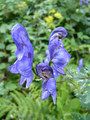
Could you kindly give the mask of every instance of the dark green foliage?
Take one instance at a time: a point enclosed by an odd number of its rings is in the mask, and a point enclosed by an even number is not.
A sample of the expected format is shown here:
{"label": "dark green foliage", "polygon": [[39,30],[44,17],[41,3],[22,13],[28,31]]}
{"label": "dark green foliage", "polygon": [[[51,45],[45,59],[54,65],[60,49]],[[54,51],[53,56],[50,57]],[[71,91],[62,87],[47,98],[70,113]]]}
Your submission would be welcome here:
{"label": "dark green foliage", "polygon": [[[60,119],[66,120],[70,120],[75,119],[75,120],[79,119],[83,120],[87,120],[86,118],[88,117],[90,108],[89,105],[90,104],[89,99],[89,88],[87,90],[86,87],[89,87],[89,83],[88,82],[90,78],[90,72],[88,67],[87,70],[82,69],[82,72],[79,74],[74,71],[73,71],[75,68],[71,71],[73,72],[68,73],[67,75],[59,77],[57,81],[57,101],[56,105],[54,105],[50,97],[47,101],[42,101],[40,97],[41,93],[41,88],[40,90],[41,85],[41,81],[37,79],[32,83],[29,89],[22,88],[19,86],[18,86],[17,82],[13,82],[12,80],[8,80],[4,82],[1,82],[0,87],[0,96],[0,118],[4,118],[7,120],[12,120],[10,119],[19,120],[31,120],[29,119],[36,120],[40,120],[38,119],[45,120],[49,120],[47,119],[54,120]],[[83,81],[82,84],[80,84],[81,80]],[[71,69],[70,67],[67,68]]]}
{"label": "dark green foliage", "polygon": [[[39,0],[0,0],[0,120],[57,120],[90,120],[90,65],[89,67],[90,61],[90,9],[90,5],[86,6],[85,5],[81,6],[79,4],[79,0],[43,0],[45,1]],[[35,53],[33,68],[35,74],[35,68],[36,64],[41,62],[45,56],[45,51],[47,48],[49,36],[52,30],[56,27],[60,26],[64,26],[68,30],[68,34],[67,38],[63,41],[66,49],[68,50],[72,57],[70,62],[66,69],[66,76],[60,76],[57,81],[57,102],[55,106],[50,98],[44,101],[42,101],[40,97],[41,95],[41,80],[35,75],[33,82],[30,87],[27,91],[23,86],[23,88],[18,85],[19,80],[19,76],[8,73],[8,66],[12,64],[15,60],[14,52],[16,48],[11,37],[10,31],[13,25],[14,25],[18,22],[22,24],[26,27],[28,32],[32,43],[34,48],[34,55]],[[76,70],[79,58],[84,58],[84,63],[85,67],[78,74]]]}

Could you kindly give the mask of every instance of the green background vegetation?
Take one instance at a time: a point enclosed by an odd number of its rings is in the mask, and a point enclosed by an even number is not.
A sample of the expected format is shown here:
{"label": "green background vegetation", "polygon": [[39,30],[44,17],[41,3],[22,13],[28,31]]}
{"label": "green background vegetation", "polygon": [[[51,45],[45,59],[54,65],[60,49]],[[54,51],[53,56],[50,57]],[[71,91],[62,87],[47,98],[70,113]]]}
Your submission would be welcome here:
{"label": "green background vegetation", "polygon": [[[90,5],[84,5],[80,6],[79,0],[0,0],[0,120],[90,120]],[[40,97],[41,95],[41,80],[35,75],[33,82],[29,88],[30,89],[26,89],[18,84],[20,76],[12,74],[7,70],[8,66],[12,64],[16,60],[14,53],[16,47],[12,40],[10,31],[13,25],[17,23],[21,23],[27,30],[34,48],[34,52],[35,58],[34,56],[33,70],[35,74],[35,66],[43,60],[45,56],[45,52],[47,48],[49,36],[52,30],[58,26],[62,26],[66,28],[68,32],[67,38],[63,41],[66,48],[71,55],[72,56],[71,60],[65,70],[67,74],[64,76],[60,76],[57,81],[57,102],[55,106],[50,98],[44,101],[42,101]],[[79,74],[77,71],[78,61],[80,58],[84,58],[84,67]]]}

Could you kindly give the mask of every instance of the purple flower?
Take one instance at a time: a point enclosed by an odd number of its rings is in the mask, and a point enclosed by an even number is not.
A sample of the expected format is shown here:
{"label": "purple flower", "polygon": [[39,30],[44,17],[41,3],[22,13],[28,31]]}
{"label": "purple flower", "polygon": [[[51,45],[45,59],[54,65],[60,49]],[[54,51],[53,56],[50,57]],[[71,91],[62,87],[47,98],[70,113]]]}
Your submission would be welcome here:
{"label": "purple flower", "polygon": [[55,105],[56,101],[56,80],[54,78],[53,71],[51,67],[44,63],[41,63],[37,65],[36,68],[37,75],[41,78],[42,78],[43,82],[42,83],[42,97],[41,97],[43,100],[49,98],[47,97],[51,96]]}
{"label": "purple flower", "polygon": [[66,51],[62,42],[62,39],[66,37],[67,33],[66,29],[62,27],[59,27],[54,30],[52,32],[50,36],[48,50],[46,52],[46,59],[44,61],[45,63],[50,64],[51,64],[52,69],[53,67],[54,77],[58,77],[60,74],[64,74],[64,67],[66,66],[70,59],[71,55]]}
{"label": "purple flower", "polygon": [[28,88],[31,83],[33,79],[32,65],[33,63],[34,52],[31,42],[30,44],[30,40],[27,32],[25,28],[20,24],[16,24],[15,27],[14,25],[11,31],[12,38],[17,48],[15,54],[17,59],[14,64],[9,67],[10,72],[17,74],[19,73],[21,76],[20,81],[20,85],[24,84],[26,81],[26,88]]}
{"label": "purple flower", "polygon": [[84,5],[82,4],[88,5],[89,1],[87,0],[80,0],[80,5]]}
{"label": "purple flower", "polygon": [[83,59],[80,59],[78,65],[77,70],[79,73],[82,68],[83,66]]}
{"label": "purple flower", "polygon": [[67,36],[67,32],[65,28],[63,27],[58,27],[54,29],[50,35],[49,42],[49,47],[48,48],[50,52],[50,56],[52,59],[52,56],[55,50],[56,49],[61,46],[63,46],[62,40]]}
{"label": "purple flower", "polygon": [[[50,35],[50,39],[53,37],[58,37],[58,39],[64,39],[67,35],[67,30],[63,27],[58,27],[54,29]],[[52,40],[53,40],[53,39],[52,38]]]}

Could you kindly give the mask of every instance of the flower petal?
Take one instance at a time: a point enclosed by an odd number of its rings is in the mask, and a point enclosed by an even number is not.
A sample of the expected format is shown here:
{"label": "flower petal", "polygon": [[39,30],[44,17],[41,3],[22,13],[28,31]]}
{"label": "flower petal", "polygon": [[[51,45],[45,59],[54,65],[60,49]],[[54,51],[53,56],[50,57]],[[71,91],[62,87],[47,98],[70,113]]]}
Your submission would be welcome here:
{"label": "flower petal", "polygon": [[13,29],[12,27],[11,33],[13,40],[15,43],[17,47],[17,52],[16,50],[17,59],[19,55],[20,58],[21,54],[23,55],[24,54],[25,56],[25,53],[27,57],[28,56],[28,52],[27,54],[28,50],[30,52],[32,57],[31,58],[32,60],[33,56],[33,48],[31,42],[30,44],[30,40],[27,32],[25,28],[20,24],[15,24],[17,25],[13,26]]}
{"label": "flower petal", "polygon": [[31,72],[29,77],[21,76],[20,81],[20,85],[23,85],[25,82],[26,80],[26,88],[28,88],[32,82],[33,78],[33,73]]}
{"label": "flower petal", "polygon": [[56,78],[57,78],[60,74],[65,75],[64,68],[56,66],[52,66],[53,71],[55,79]]}
{"label": "flower petal", "polygon": [[65,28],[63,27],[58,27],[54,29],[51,34],[49,40],[49,45],[48,49],[50,53],[50,59],[54,58],[53,57],[54,51],[60,47],[63,47],[62,39],[66,37],[67,36],[67,32]]}
{"label": "flower petal", "polygon": [[50,36],[50,40],[52,36],[57,33],[57,35],[60,35],[62,40],[64,38],[67,36],[67,30],[63,27],[59,27],[55,28],[52,32]]}
{"label": "flower petal", "polygon": [[50,93],[53,99],[54,105],[56,102],[56,80],[54,78],[50,78],[47,82],[47,89]]}
{"label": "flower petal", "polygon": [[33,74],[28,78],[27,78],[26,82],[27,80],[26,84],[26,88],[28,88],[32,82],[33,78]]}
{"label": "flower petal", "polygon": [[19,84],[22,85],[23,85],[26,80],[27,79],[23,76],[21,76]]}
{"label": "flower petal", "polygon": [[51,95],[54,103],[55,105],[56,99],[56,82],[54,78],[52,78],[48,79],[48,80],[43,82],[42,87],[42,99],[46,99]]}
{"label": "flower petal", "polygon": [[25,53],[21,50],[17,51],[19,50],[16,50],[15,54],[18,60],[21,60],[24,54]]}
{"label": "flower petal", "polygon": [[88,5],[89,1],[87,0],[80,0],[80,4],[81,6],[85,4],[86,5]]}
{"label": "flower petal", "polygon": [[56,99],[57,93],[56,95],[56,90],[53,90],[55,91],[51,94],[53,101],[53,103],[56,104]]}
{"label": "flower petal", "polygon": [[[20,74],[27,77],[30,76],[29,73],[31,70],[31,66],[28,60],[27,58],[27,60],[23,59],[19,61],[18,62],[18,66],[17,67]],[[24,64],[23,65],[23,63],[24,63]]]}
{"label": "flower petal", "polygon": [[69,61],[71,56],[62,46],[61,48],[57,49],[54,54],[54,56],[52,60],[53,64],[59,67],[65,67]]}
{"label": "flower petal", "polygon": [[45,80],[49,78],[53,77],[53,71],[51,67],[45,63],[38,63],[40,64],[36,65],[36,72],[39,77]]}
{"label": "flower petal", "polygon": [[50,78],[47,82],[46,87],[48,91],[52,94],[54,91],[55,89],[56,91],[56,80],[54,78]]}
{"label": "flower petal", "polygon": [[47,91],[44,91],[43,89],[42,93],[42,97],[41,95],[42,100],[43,100],[47,99],[50,95],[51,94]]}
{"label": "flower petal", "polygon": [[49,65],[50,59],[50,55],[49,50],[46,50],[46,57],[44,61],[45,64]]}
{"label": "flower petal", "polygon": [[55,38],[54,41],[49,42],[49,47],[48,47],[50,54],[50,58],[51,60],[54,56],[55,51],[60,47],[63,47],[63,44],[61,40],[58,41],[58,38]]}
{"label": "flower petal", "polygon": [[77,71],[80,72],[80,71],[83,66],[83,59],[80,59],[78,64],[79,64],[77,68]]}
{"label": "flower petal", "polygon": [[33,62],[34,52],[32,45],[30,42],[30,40],[27,32],[25,28],[20,24],[17,24],[12,28],[11,33],[13,40],[15,43],[17,47],[17,49],[15,53],[15,54],[17,58],[16,62],[11,66],[10,65],[9,69],[12,73],[16,73],[17,75],[17,73],[21,74],[20,85],[22,85],[26,80],[26,88],[28,88],[31,83],[33,78],[32,67]]}

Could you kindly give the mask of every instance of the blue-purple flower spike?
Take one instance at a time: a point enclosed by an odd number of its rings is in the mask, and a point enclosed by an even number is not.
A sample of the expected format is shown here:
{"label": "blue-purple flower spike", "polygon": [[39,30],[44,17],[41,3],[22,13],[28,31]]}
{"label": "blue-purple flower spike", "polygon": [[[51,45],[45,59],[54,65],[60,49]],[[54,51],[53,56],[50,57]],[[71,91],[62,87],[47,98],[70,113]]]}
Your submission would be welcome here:
{"label": "blue-purple flower spike", "polygon": [[58,27],[54,29],[50,35],[50,39],[49,37],[50,41],[52,37],[58,37],[60,39],[64,39],[67,35],[67,30],[63,27]]}
{"label": "blue-purple flower spike", "polygon": [[83,64],[83,59],[81,58],[78,63],[77,71],[80,72],[81,68],[82,70]]}
{"label": "blue-purple flower spike", "polygon": [[87,5],[89,4],[89,1],[87,0],[80,0],[80,5],[84,5],[82,4]]}
{"label": "blue-purple flower spike", "polygon": [[49,41],[48,49],[46,51],[46,57],[44,61],[36,66],[36,71],[39,77],[42,78],[43,81],[42,86],[42,99],[47,99],[51,94],[54,104],[56,103],[56,82],[55,78],[56,78],[61,74],[65,74],[64,72],[64,68],[68,63],[70,59],[71,55],[66,51],[62,42],[62,41],[67,35],[67,30],[63,27],[57,27],[59,28],[55,28],[52,32],[50,36]]}
{"label": "blue-purple flower spike", "polygon": [[30,40],[27,32],[25,28],[20,24],[16,24],[15,27],[14,25],[11,31],[12,38],[17,48],[15,54],[17,59],[16,60],[14,64],[9,67],[10,72],[17,74],[19,73],[21,76],[20,81],[20,85],[24,84],[26,81],[26,87],[27,89],[30,85],[33,79],[32,65],[33,63],[34,52],[31,42],[30,44]]}
{"label": "blue-purple flower spike", "polygon": [[37,65],[36,68],[37,75],[41,78],[42,78],[42,82],[43,80],[42,85],[42,97],[41,95],[42,100],[44,100],[48,98],[50,95],[52,98],[55,105],[56,101],[56,80],[54,78],[53,71],[51,67],[44,63],[41,63]]}
{"label": "blue-purple flower spike", "polygon": [[46,57],[44,61],[44,62],[48,64],[52,63],[53,73],[54,71],[54,77],[57,77],[61,74],[65,74],[64,71],[64,67],[66,66],[70,59],[71,55],[66,51],[62,42],[62,38],[63,40],[67,35],[67,30],[63,27],[57,27],[59,28],[55,28],[52,32],[50,36],[49,42],[48,49],[46,52]]}
{"label": "blue-purple flower spike", "polygon": [[67,30],[63,27],[58,27],[54,29],[50,35],[49,41],[48,50],[46,52],[46,58],[44,62],[48,64],[49,64],[50,60],[53,58],[54,54],[54,52],[56,49],[64,46],[62,42],[62,41],[67,35]]}

